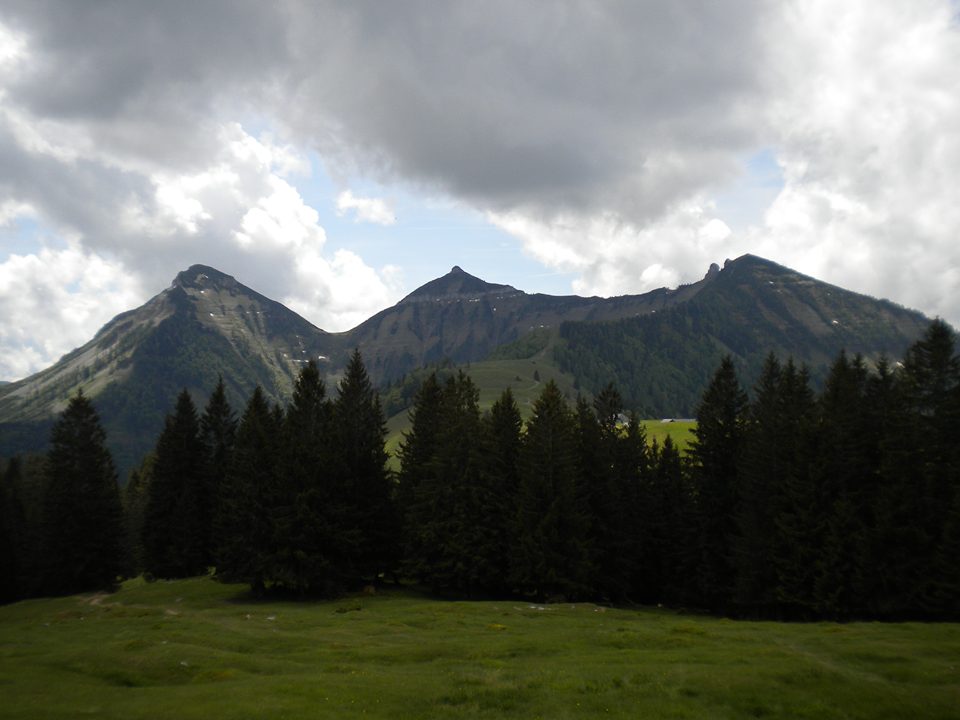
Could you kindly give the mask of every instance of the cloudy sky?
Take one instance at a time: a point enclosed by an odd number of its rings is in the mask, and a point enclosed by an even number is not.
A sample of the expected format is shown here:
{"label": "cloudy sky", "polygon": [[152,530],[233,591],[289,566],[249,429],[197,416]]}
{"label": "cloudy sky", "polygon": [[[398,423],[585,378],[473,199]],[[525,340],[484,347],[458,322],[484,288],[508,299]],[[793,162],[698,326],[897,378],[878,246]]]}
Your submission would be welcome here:
{"label": "cloudy sky", "polygon": [[16,379],[41,369],[86,340],[109,318],[150,298],[193,262],[212,265],[286,304],[326,330],[345,330],[456,264],[479,276],[529,291],[609,295],[640,292],[699,279],[711,264],[749,251],[842,286],[900,302],[960,324],[960,8],[957,0],[756,0],[492,2],[176,2],[0,1],[0,379]]}

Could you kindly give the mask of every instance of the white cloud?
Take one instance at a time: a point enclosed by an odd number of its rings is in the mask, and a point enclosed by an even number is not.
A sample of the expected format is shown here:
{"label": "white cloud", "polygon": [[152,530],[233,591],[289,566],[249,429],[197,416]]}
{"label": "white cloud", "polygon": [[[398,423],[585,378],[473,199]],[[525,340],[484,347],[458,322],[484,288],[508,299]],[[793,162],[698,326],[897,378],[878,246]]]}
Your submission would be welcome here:
{"label": "white cloud", "polygon": [[[960,183],[960,33],[947,3],[931,0],[916,3],[806,0],[783,6],[782,14],[767,16],[768,46],[757,66],[766,90],[749,121],[763,142],[773,147],[785,181],[760,223],[739,234],[731,232],[703,193],[692,195],[639,222],[614,201],[607,209],[573,215],[560,213],[548,219],[522,211],[492,216],[496,224],[522,240],[527,251],[550,267],[581,273],[574,286],[577,291],[616,294],[695,280],[710,263],[750,251],[843,286],[910,305],[960,324],[960,207],[955,190]],[[663,157],[652,156],[653,167],[663,169]],[[685,147],[695,157],[700,148]]]}
{"label": "white cloud", "polygon": [[732,247],[730,229],[714,215],[708,203],[698,199],[677,207],[655,222],[641,226],[630,223],[613,214],[601,217],[565,216],[556,219],[534,221],[522,215],[490,215],[491,222],[523,241],[527,252],[545,264],[564,272],[577,272],[580,276],[573,282],[573,290],[579,294],[604,296],[644,292],[661,287],[670,287],[700,279],[711,263]]}
{"label": "white cloud", "polygon": [[[0,5],[0,223],[29,214],[46,233],[71,240],[74,251],[139,278],[143,300],[191,262],[211,263],[270,296],[288,298],[326,329],[335,329],[397,297],[398,270],[373,268],[326,233],[298,187],[314,151],[341,188],[356,182],[402,182],[487,214],[493,223],[521,239],[528,253],[547,266],[578,274],[578,292],[616,294],[695,280],[715,261],[751,251],[837,283],[909,304],[960,323],[960,202],[960,29],[951,0],[822,0],[665,3],[655,0],[602,3],[556,2],[547,10],[505,1],[479,12],[472,2],[380,7],[361,3],[232,3],[87,5],[10,0]],[[759,224],[718,210],[745,159],[768,147],[781,166],[784,185]],[[362,222],[394,223],[390,203],[346,191],[336,199],[338,212]],[[18,315],[4,332],[43,359],[51,357]]]}
{"label": "white cloud", "polygon": [[349,190],[345,190],[338,195],[336,201],[337,214],[341,216],[353,212],[355,220],[359,222],[368,222],[387,226],[395,224],[396,218],[392,210],[386,201],[379,198],[357,197]]}
{"label": "white cloud", "polygon": [[[146,191],[119,197],[112,223],[120,242],[91,234],[92,226],[73,227],[63,222],[61,236],[73,238],[69,251],[44,250],[29,257],[10,256],[0,275],[0,311],[9,320],[0,334],[0,345],[7,351],[0,377],[13,378],[41,369],[67,351],[87,341],[113,315],[137,305],[166,286],[178,271],[197,261],[212,265],[268,296],[287,300],[310,321],[329,331],[345,330],[397,299],[399,292],[388,276],[386,281],[354,253],[340,249],[328,254],[326,234],[315,211],[285,176],[302,172],[310,166],[289,147],[252,137],[236,123],[227,123],[217,135],[219,145],[208,166],[197,172],[140,174],[138,179]],[[8,201],[0,209],[6,222],[34,210],[22,201]],[[69,177],[72,163],[57,161],[57,169]],[[85,188],[93,197],[104,188]],[[95,154],[83,162],[99,162]]]}
{"label": "white cloud", "polygon": [[774,53],[772,67],[780,90],[769,106],[770,124],[776,131],[786,186],[768,210],[764,228],[749,238],[758,252],[833,282],[923,309],[960,323],[960,242],[960,208],[955,190],[960,179],[960,35],[946,3],[927,0],[909,3],[846,2],[842,4],[813,0],[797,4],[776,29],[792,41]]}
{"label": "white cloud", "polygon": [[38,254],[9,256],[0,266],[0,316],[7,318],[0,326],[0,377],[11,379],[22,377],[41,368],[91,339],[93,332],[117,314],[136,305],[143,292],[137,277],[129,273],[118,263],[73,246],[60,250],[43,249]]}

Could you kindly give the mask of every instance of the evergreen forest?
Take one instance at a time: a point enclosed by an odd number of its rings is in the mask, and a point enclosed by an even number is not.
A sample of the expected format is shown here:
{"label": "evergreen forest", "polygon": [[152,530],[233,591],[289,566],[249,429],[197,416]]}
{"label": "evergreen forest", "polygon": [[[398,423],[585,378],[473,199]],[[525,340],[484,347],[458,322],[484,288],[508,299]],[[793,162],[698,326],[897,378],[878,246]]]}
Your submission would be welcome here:
{"label": "evergreen forest", "polygon": [[151,451],[121,489],[95,408],[81,392],[52,426],[49,454],[10,459],[0,469],[0,600],[108,589],[122,577],[181,578],[212,572],[226,581],[247,583],[255,596],[330,597],[380,583],[415,582],[444,597],[657,604],[734,616],[779,619],[960,619],[960,362],[952,329],[938,319],[899,361],[868,362],[841,352],[833,361],[820,392],[813,391],[808,369],[770,353],[753,387],[743,388],[731,357],[722,359],[697,404],[695,442],[683,453],[670,440],[651,442],[613,384],[570,405],[554,382],[546,382],[526,421],[509,389],[487,412],[480,412],[477,387],[466,373],[427,376],[415,393],[396,473],[388,469],[384,409],[357,350],[342,379],[329,393],[315,364],[304,365],[286,408],[270,403],[258,387],[241,410],[229,407],[222,378],[202,409],[182,391]]}

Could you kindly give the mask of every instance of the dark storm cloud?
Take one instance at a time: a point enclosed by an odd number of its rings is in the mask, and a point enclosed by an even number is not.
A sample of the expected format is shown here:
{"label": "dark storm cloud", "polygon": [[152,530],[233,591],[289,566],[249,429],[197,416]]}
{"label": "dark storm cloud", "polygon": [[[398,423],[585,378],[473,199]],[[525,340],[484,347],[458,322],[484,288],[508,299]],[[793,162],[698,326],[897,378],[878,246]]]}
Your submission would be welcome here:
{"label": "dark storm cloud", "polygon": [[55,2],[29,0],[4,4],[0,19],[26,35],[31,60],[7,88],[9,101],[37,117],[68,122],[82,122],[96,142],[108,149],[155,161],[189,163],[205,158],[211,144],[209,135],[218,111],[258,111],[258,88],[267,80],[274,82],[286,60],[286,15],[263,2]]}
{"label": "dark storm cloud", "polygon": [[11,99],[37,116],[85,121],[94,140],[119,153],[186,165],[204,158],[214,117],[225,112],[271,117],[343,164],[386,178],[422,182],[491,209],[523,208],[547,213],[560,208],[621,210],[638,219],[657,211],[666,203],[734,171],[734,155],[753,139],[742,117],[758,91],[756,65],[762,42],[756,30],[762,2],[682,3],[645,2],[469,3],[239,3],[27,2],[8,4],[3,18],[28,35],[36,61],[9,89]]}
{"label": "dark storm cloud", "polygon": [[[423,181],[495,209],[621,209],[640,216],[659,210],[664,203],[732,170],[732,157],[754,138],[743,118],[751,101],[761,90],[755,65],[762,50],[759,3],[574,2],[537,4],[501,3],[355,3],[330,15],[328,9],[310,12],[311,20],[294,25],[293,45],[299,54],[298,66],[318,69],[302,76],[288,121],[330,152],[339,149],[355,160],[359,151],[385,174]],[[321,42],[309,43],[309,37],[320,29]]]}

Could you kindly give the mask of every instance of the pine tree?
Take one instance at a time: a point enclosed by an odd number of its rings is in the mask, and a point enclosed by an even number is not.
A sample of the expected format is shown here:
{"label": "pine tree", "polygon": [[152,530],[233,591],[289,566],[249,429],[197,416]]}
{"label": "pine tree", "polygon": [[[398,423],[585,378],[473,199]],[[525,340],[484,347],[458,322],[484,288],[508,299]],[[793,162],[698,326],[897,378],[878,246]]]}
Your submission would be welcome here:
{"label": "pine tree", "polygon": [[689,566],[686,549],[692,545],[694,523],[692,496],[688,485],[680,452],[668,434],[661,445],[655,439],[649,453],[650,477],[642,497],[642,515],[644,526],[639,552],[643,570],[637,581],[637,597],[645,602],[659,602],[675,604],[688,603],[691,597],[688,590],[692,570]]}
{"label": "pine tree", "polygon": [[917,603],[928,615],[939,615],[944,611],[937,597],[938,567],[946,567],[957,559],[942,557],[951,521],[951,510],[955,496],[960,490],[960,361],[955,352],[955,335],[947,324],[939,319],[932,323],[922,338],[909,349],[904,358],[901,379],[907,408],[914,420],[913,432],[918,452],[913,470],[916,483],[913,491],[919,496],[919,521],[926,532],[920,557],[926,559],[921,585],[917,594]]}
{"label": "pine tree", "polygon": [[737,497],[737,469],[742,451],[747,398],[739,383],[732,360],[728,355],[722,361],[704,394],[696,414],[697,424],[690,450],[693,461],[693,478],[696,501],[697,533],[692,550],[696,569],[693,584],[697,601],[712,609],[720,609],[729,603],[734,581],[731,542],[736,531],[735,516]]}
{"label": "pine tree", "polygon": [[588,541],[588,520],[581,505],[578,484],[578,463],[576,449],[576,422],[555,382],[549,380],[533,406],[533,414],[527,426],[521,457],[520,485],[518,494],[517,545],[511,558],[513,585],[524,595],[544,599],[556,597],[574,598],[590,595],[590,551]]}
{"label": "pine tree", "polygon": [[204,544],[207,533],[201,504],[204,493],[204,448],[199,437],[200,427],[196,409],[188,392],[184,389],[178,397],[174,412],[167,417],[156,447],[154,468],[144,515],[143,535],[144,571],[160,578],[177,578],[200,574],[205,571],[208,558]]}
{"label": "pine tree", "polygon": [[345,511],[342,499],[334,493],[328,473],[331,455],[331,403],[326,397],[325,387],[315,363],[311,361],[301,371],[296,383],[292,400],[285,417],[279,477],[278,504],[275,515],[278,553],[274,569],[278,583],[290,589],[332,595],[343,591],[345,581],[341,567],[342,559],[350,554],[349,545],[358,542],[358,537],[347,528],[341,518]]}
{"label": "pine tree", "polygon": [[782,370],[778,394],[783,412],[780,436],[783,462],[780,466],[782,474],[775,478],[778,489],[774,520],[775,528],[771,550],[776,578],[774,600],[777,615],[802,618],[812,616],[814,609],[813,588],[817,557],[820,549],[819,540],[823,522],[820,500],[811,469],[816,451],[816,403],[806,368],[798,369],[790,359]]}
{"label": "pine tree", "polygon": [[502,595],[510,590],[508,580],[510,553],[515,544],[513,516],[516,510],[519,485],[519,467],[522,442],[522,416],[509,386],[493,405],[489,413],[482,419],[480,446],[481,476],[487,499],[483,502],[485,522],[481,552],[486,573],[481,573],[480,586],[491,594]]}
{"label": "pine tree", "polygon": [[[591,533],[594,554],[595,584],[602,597],[622,600],[629,595],[636,571],[637,549],[636,525],[639,508],[639,485],[646,478],[641,478],[643,459],[636,454],[642,447],[636,443],[640,427],[634,428],[633,437],[622,438],[618,423],[623,410],[623,403],[618,391],[610,384],[597,395],[591,408],[582,401],[578,403],[577,410],[581,452],[580,465],[583,488],[590,511]],[[631,439],[635,443],[628,449],[622,446]]]}
{"label": "pine tree", "polygon": [[417,575],[438,590],[468,597],[485,590],[484,584],[490,575],[490,554],[485,551],[490,497],[484,482],[480,462],[480,422],[477,387],[460,371],[457,376],[448,379],[442,390],[438,427],[433,452],[427,462],[432,471],[423,475],[415,491],[414,505],[416,509],[418,544],[421,550],[417,565]]}
{"label": "pine tree", "polygon": [[25,521],[24,512],[19,492],[20,478],[20,458],[14,457],[0,473],[0,603],[11,602],[24,596],[26,590],[23,580],[23,565],[27,560],[20,543],[25,531]]}
{"label": "pine tree", "polygon": [[214,529],[220,490],[231,462],[237,426],[237,420],[227,399],[223,379],[219,377],[218,382],[208,401],[200,420],[200,440],[203,450],[202,481],[199,486],[198,505],[200,526],[203,531],[201,540],[205,565],[213,564],[215,560],[215,534]]}
{"label": "pine tree", "polygon": [[861,357],[857,356],[850,362],[842,351],[832,367],[820,399],[817,456],[814,466],[814,481],[822,508],[823,523],[814,589],[815,601],[819,614],[840,619],[849,617],[863,606],[865,601],[857,591],[863,587],[864,557],[867,545],[867,527],[863,511],[870,493],[874,469],[870,467],[865,418],[865,396],[868,373]]}
{"label": "pine tree", "polygon": [[755,389],[745,429],[744,450],[738,472],[737,532],[732,545],[736,579],[733,601],[741,608],[755,613],[772,608],[775,598],[776,574],[772,552],[777,543],[775,520],[782,506],[778,485],[792,459],[786,453],[785,413],[790,411],[781,400],[781,365],[772,352],[766,359]]}
{"label": "pine tree", "polygon": [[97,413],[88,399],[79,391],[51,429],[51,445],[47,458],[43,511],[45,586],[50,593],[63,594],[111,588],[115,583],[122,564],[122,519],[116,472]]}
{"label": "pine tree", "polygon": [[400,522],[394,503],[392,478],[386,467],[387,457],[385,449],[386,426],[380,400],[369,379],[359,351],[355,350],[350,359],[333,405],[333,435],[336,450],[334,462],[338,491],[343,493],[349,527],[356,530],[359,538],[354,557],[344,564],[356,581],[375,580],[381,573],[395,569],[399,561],[398,537]]}
{"label": "pine tree", "polygon": [[444,394],[435,371],[425,379],[416,394],[410,414],[410,430],[406,432],[400,444],[398,453],[401,465],[397,495],[399,508],[403,522],[404,569],[407,574],[424,582],[428,575],[433,544],[428,532],[430,521],[434,514],[431,487],[436,485],[438,472],[437,457],[439,450],[443,414]]}
{"label": "pine tree", "polygon": [[146,508],[149,498],[149,489],[152,482],[155,455],[152,451],[146,455],[139,467],[131,471],[130,477],[121,494],[126,537],[126,559],[131,575],[138,575],[144,571],[143,533]]}
{"label": "pine tree", "polygon": [[280,427],[276,412],[272,409],[258,385],[248,402],[238,427],[232,461],[221,488],[216,526],[217,548],[217,575],[229,581],[248,582],[255,595],[262,596],[273,573],[273,564],[276,553],[274,514],[277,503],[277,471]]}
{"label": "pine tree", "polygon": [[864,510],[868,527],[865,539],[864,573],[862,577],[861,596],[866,599],[866,611],[873,616],[892,619],[909,616],[908,608],[916,606],[915,593],[923,584],[922,576],[926,572],[921,561],[923,549],[928,541],[927,530],[922,524],[921,500],[917,488],[916,468],[920,466],[916,419],[907,408],[903,385],[885,360],[880,360],[874,375],[868,379],[865,397],[867,431],[870,439],[868,450],[875,473],[874,484],[865,500]]}

